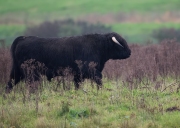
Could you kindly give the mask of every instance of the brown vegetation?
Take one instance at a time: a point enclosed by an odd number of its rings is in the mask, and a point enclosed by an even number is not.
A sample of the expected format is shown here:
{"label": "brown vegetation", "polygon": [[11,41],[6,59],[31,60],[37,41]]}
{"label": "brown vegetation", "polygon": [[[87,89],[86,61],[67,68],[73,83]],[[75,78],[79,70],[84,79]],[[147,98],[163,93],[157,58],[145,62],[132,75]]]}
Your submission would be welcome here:
{"label": "brown vegetation", "polygon": [[180,29],[168,28],[161,28],[159,29],[154,31],[153,33],[153,37],[155,38],[160,42],[165,39],[176,39],[179,43],[180,41]]}
{"label": "brown vegetation", "polygon": [[167,107],[166,112],[179,111],[180,111],[180,108],[179,108],[175,106],[173,107],[168,108]]}
{"label": "brown vegetation", "polygon": [[145,45],[131,45],[132,54],[130,58],[125,60],[116,61],[112,60],[110,61],[106,64],[106,68],[104,69],[104,73],[108,78],[112,77],[113,78],[117,77],[130,78],[137,78],[139,79],[145,77],[149,78],[153,81],[157,79],[157,76],[176,76],[180,75],[180,69],[179,65],[180,65],[179,59],[180,57],[180,53],[179,48],[180,50],[180,44],[173,40],[165,40],[159,44]]}
{"label": "brown vegetation", "polygon": [[[175,86],[173,85],[179,86],[180,68],[180,44],[175,41],[171,40],[167,40],[158,44],[140,45],[134,44],[130,46],[132,51],[132,53],[131,57],[125,60],[111,60],[107,62],[103,71],[104,78],[118,80],[116,79],[121,79],[125,85],[132,89],[140,87],[140,82],[144,87],[148,88],[151,82],[152,84],[153,82],[155,90],[156,89],[161,89],[161,91],[165,91],[168,87]],[[0,50],[0,79],[1,89],[4,88],[9,77],[10,67],[11,69],[11,63],[10,50],[9,48],[1,47]],[[175,78],[174,79],[175,81],[176,82],[163,88],[162,87],[163,83],[167,77]],[[180,87],[177,87],[178,92]]]}
{"label": "brown vegetation", "polygon": [[94,33],[107,33],[112,31],[111,28],[112,27],[108,27],[102,24],[90,24],[87,22],[79,21],[75,21],[71,19],[66,19],[68,20],[57,20],[52,22],[46,21],[36,26],[34,26],[28,27],[24,33],[24,35],[31,35],[43,37],[57,37],[72,36],[85,34]]}
{"label": "brown vegetation", "polygon": [[132,88],[137,88],[139,85],[139,83],[143,84],[145,88],[146,87],[151,83],[155,83],[155,89],[159,89],[159,88],[163,89],[161,87],[163,83],[167,77],[175,78],[176,81],[175,84],[169,85],[170,86],[177,85],[180,81],[178,80],[180,75],[180,60],[179,62],[180,54],[180,44],[173,40],[166,40],[164,41],[163,41],[159,44],[143,45],[131,45],[132,54],[130,58],[125,60],[116,61],[112,60],[107,63],[104,70],[104,76],[111,79],[118,79],[120,78]]}
{"label": "brown vegetation", "polygon": [[9,48],[7,48],[3,45],[5,44],[1,44],[0,51],[0,84],[5,84],[7,81],[8,80],[11,66],[11,61],[10,52]]}

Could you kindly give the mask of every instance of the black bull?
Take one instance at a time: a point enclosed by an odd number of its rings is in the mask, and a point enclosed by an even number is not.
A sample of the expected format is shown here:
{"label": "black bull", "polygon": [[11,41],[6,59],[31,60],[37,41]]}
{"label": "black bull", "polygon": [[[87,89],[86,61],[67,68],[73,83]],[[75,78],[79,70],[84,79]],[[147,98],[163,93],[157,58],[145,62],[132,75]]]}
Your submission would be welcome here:
{"label": "black bull", "polygon": [[[106,34],[92,34],[80,36],[71,37],[55,38],[42,38],[31,36],[27,37],[21,36],[16,38],[13,43],[11,47],[11,54],[13,59],[11,72],[9,81],[6,87],[6,90],[11,90],[14,84],[15,85],[22,80],[27,78],[26,76],[27,74],[23,71],[22,66],[23,63],[28,60],[33,59],[44,64],[47,68],[46,72],[41,74],[45,75],[49,81],[54,77],[60,75],[57,73],[59,68],[64,69],[67,67],[71,68],[74,79],[75,89],[79,89],[79,83],[86,78],[91,79],[97,83],[97,88],[101,87],[102,83],[102,75],[101,73],[103,69],[106,62],[110,59],[126,59],[131,55],[131,51],[128,46],[125,40],[119,34],[115,33],[108,33]],[[95,69],[93,74],[89,72],[89,66],[91,62],[95,63],[94,69]],[[36,81],[40,80],[38,74],[35,74],[33,80]],[[83,66],[82,64],[80,68],[78,62],[82,62]]]}

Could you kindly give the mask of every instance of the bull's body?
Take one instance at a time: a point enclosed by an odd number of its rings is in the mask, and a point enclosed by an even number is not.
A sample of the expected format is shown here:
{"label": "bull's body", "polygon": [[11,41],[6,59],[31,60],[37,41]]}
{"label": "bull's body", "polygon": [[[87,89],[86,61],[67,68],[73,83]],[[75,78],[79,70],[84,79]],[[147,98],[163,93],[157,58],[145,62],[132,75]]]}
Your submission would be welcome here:
{"label": "bull's body", "polygon": [[[47,69],[44,75],[46,75],[48,80],[56,76],[61,75],[57,73],[60,68],[63,69],[68,67],[72,69],[72,73],[74,76],[75,89],[79,89],[79,84],[84,78],[89,78],[95,81],[99,87],[102,83],[101,84],[102,75],[101,73],[103,69],[106,62],[110,59],[125,59],[130,56],[131,52],[125,40],[121,36],[116,33],[110,33],[106,34],[92,34],[80,36],[73,37],[55,38],[41,38],[32,36],[28,37],[24,37],[22,36],[15,39],[11,47],[11,52],[13,61],[12,68],[10,76],[10,79],[6,88],[8,89],[12,89],[12,80],[16,84],[21,80],[25,79],[26,75],[21,67],[25,60],[33,59],[36,61],[43,63],[47,68]],[[94,68],[94,74],[90,73],[89,66],[90,62],[94,62],[96,64]],[[36,81],[39,80],[39,76],[37,75],[32,79]],[[116,38],[115,43],[112,39],[112,36]],[[79,64],[77,63],[82,62]]]}

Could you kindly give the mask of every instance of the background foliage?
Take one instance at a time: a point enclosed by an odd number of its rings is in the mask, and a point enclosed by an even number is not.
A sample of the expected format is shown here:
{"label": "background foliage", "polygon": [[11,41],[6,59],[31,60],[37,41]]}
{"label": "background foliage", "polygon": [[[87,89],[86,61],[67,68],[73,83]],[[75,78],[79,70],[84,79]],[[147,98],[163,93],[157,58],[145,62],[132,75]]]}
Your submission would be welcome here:
{"label": "background foliage", "polygon": [[107,27],[101,24],[95,24],[97,25],[91,24],[86,23],[88,22],[81,22],[83,21],[76,22],[72,20],[68,19],[70,20],[57,21],[51,22],[44,22],[41,24],[40,25],[27,28],[25,32],[25,35],[31,35],[43,37],[57,37],[70,36],[74,36],[86,34],[93,33],[104,33],[111,32],[111,28],[109,27]]}
{"label": "background foliage", "polygon": [[[37,27],[44,22],[50,22],[54,23],[54,21],[62,22],[70,19],[74,22],[87,22],[86,24],[98,26],[96,25],[105,26],[112,28],[111,30],[117,32],[126,38],[128,42],[133,43],[139,43],[143,44],[151,41],[155,43],[159,41],[158,37],[152,36],[154,32],[161,28],[174,29],[179,30],[180,14],[180,8],[179,10],[180,2],[177,0],[173,0],[170,2],[167,0],[148,0],[144,1],[142,0],[138,0],[130,1],[132,0],[120,1],[116,0],[112,1],[107,1],[105,2],[101,0],[97,1],[87,0],[85,1],[81,0],[77,0],[76,2],[63,0],[59,1],[55,0],[46,0],[42,2],[41,0],[23,1],[20,0],[14,1],[7,0],[7,1],[0,0],[0,39],[5,39],[7,44],[11,44],[13,40],[16,36],[23,35],[28,28]],[[83,26],[75,25],[73,28],[79,31]],[[66,37],[66,32],[61,35]],[[71,24],[68,28],[72,28]],[[65,27],[67,28],[67,23]],[[57,36],[56,34],[52,36]]]}

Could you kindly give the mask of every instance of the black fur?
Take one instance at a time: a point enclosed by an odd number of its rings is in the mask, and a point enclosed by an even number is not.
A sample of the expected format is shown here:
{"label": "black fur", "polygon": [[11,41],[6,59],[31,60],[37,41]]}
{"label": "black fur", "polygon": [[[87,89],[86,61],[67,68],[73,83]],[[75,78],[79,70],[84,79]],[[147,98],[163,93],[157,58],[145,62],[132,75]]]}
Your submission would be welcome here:
{"label": "black fur", "polygon": [[[16,38],[13,43],[11,47],[11,51],[13,63],[10,75],[10,79],[6,88],[6,89],[11,90],[13,87],[12,83],[13,81],[15,86],[20,80],[26,79],[26,76],[21,67],[25,60],[34,59],[39,62],[44,63],[47,68],[45,75],[49,81],[54,77],[58,75],[57,70],[60,68],[64,68],[68,67],[72,69],[72,73],[74,76],[74,80],[75,88],[77,89],[79,88],[79,84],[83,79],[88,78],[93,80],[97,83],[98,87],[102,85],[101,79],[103,78],[101,73],[103,69],[106,62],[110,59],[125,59],[129,57],[131,53],[131,51],[128,46],[126,42],[119,34],[115,33],[108,33],[106,34],[92,34],[80,36],[71,37],[55,38],[41,38],[32,36],[26,37],[21,36]],[[90,73],[89,66],[91,62],[95,63],[96,65],[94,69],[94,74]],[[122,46],[117,44],[112,41],[112,37],[115,37]],[[83,65],[80,70],[78,63],[81,61]],[[35,81],[39,80],[39,77],[34,78]]]}

